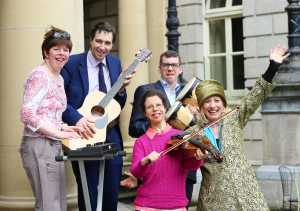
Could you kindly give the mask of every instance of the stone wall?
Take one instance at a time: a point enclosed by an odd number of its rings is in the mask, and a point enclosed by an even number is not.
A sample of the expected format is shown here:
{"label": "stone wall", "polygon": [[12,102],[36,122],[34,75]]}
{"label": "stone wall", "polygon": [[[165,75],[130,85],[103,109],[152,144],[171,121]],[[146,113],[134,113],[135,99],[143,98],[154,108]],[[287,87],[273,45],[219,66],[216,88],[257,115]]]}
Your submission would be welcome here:
{"label": "stone wall", "polygon": [[184,75],[184,78],[188,80],[194,76],[201,78],[199,79],[204,79],[204,75],[203,44],[203,28],[202,21],[203,23],[202,0],[177,0],[177,4],[178,16],[180,23],[179,32],[181,33],[181,37],[179,37],[179,52],[182,58]]}
{"label": "stone wall", "polygon": [[245,67],[246,87],[251,87],[256,79],[260,74],[264,72],[268,64],[268,59],[267,59],[270,49],[277,44],[281,44],[287,46],[287,39],[286,37],[288,29],[287,20],[287,15],[284,9],[287,5],[287,0],[276,0],[276,4],[273,0],[243,0],[243,13],[244,41],[245,63]]}
{"label": "stone wall", "polygon": [[[270,49],[278,44],[287,46],[287,34],[288,30],[287,15],[284,8],[288,5],[287,0],[243,0],[243,25],[244,49],[245,85],[247,89],[252,87],[256,79],[266,70],[268,63],[268,57]],[[203,14],[203,0],[177,0],[178,15],[180,23],[179,31],[181,34],[179,41],[180,45],[179,52],[183,59],[184,77],[188,79],[193,76],[197,76],[203,79],[204,77],[203,23],[204,19]],[[246,155],[255,168],[257,166],[257,176],[259,180],[263,191],[271,207],[276,208],[281,207],[281,187],[279,174],[277,165],[273,166],[263,166],[264,153],[269,149],[264,149],[264,128],[261,112],[261,107],[251,118],[245,129],[245,143]],[[193,198],[196,200],[200,180],[195,189]]]}

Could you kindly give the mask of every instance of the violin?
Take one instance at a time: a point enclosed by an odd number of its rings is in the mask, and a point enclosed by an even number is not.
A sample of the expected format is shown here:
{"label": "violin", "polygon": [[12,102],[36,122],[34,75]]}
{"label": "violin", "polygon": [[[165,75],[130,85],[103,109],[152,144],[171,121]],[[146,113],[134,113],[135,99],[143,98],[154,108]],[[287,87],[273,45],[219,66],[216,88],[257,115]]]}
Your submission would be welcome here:
{"label": "violin", "polygon": [[178,146],[173,150],[180,149],[187,151],[190,154],[195,154],[197,149],[199,149],[203,152],[207,151],[208,153],[208,155],[206,159],[209,161],[215,161],[219,162],[219,163],[223,161],[223,156],[222,156],[220,151],[213,146],[210,142],[205,136],[201,136],[193,139],[189,139],[186,143],[182,144],[179,145],[179,143],[183,140],[183,134],[185,134],[185,132],[182,134],[181,134],[174,136],[167,142],[167,146],[170,147],[175,146],[173,145],[178,145]]}
{"label": "violin", "polygon": [[218,161],[219,159],[221,163],[223,159],[220,152],[215,148],[214,147],[207,138],[201,138],[202,141],[198,141],[194,139],[195,137],[200,136],[204,137],[203,136],[204,129],[208,128],[216,124],[227,117],[228,116],[235,112],[239,110],[239,107],[236,107],[236,108],[228,112],[223,115],[218,119],[206,125],[205,127],[201,128],[197,127],[189,133],[187,132],[183,132],[185,133],[181,134],[182,138],[178,138],[173,140],[177,140],[173,142],[171,138],[171,140],[168,148],[160,153],[161,157],[173,150],[184,144],[185,146],[189,143],[193,144],[195,146],[193,147],[198,146],[198,148],[208,151],[212,157],[216,159]]}

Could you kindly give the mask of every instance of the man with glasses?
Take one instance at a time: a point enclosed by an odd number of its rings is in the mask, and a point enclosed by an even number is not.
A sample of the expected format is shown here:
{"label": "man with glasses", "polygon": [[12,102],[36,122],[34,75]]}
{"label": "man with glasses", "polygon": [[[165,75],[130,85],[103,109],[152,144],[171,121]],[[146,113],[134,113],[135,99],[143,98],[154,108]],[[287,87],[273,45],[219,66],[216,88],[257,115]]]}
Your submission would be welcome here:
{"label": "man with glasses", "polygon": [[180,64],[180,58],[177,52],[168,50],[160,55],[159,67],[159,71],[161,76],[161,79],[153,83],[142,85],[138,87],[135,91],[134,95],[134,99],[130,121],[129,128],[129,135],[135,138],[139,137],[145,133],[149,126],[149,122],[143,113],[140,108],[140,104],[139,100],[147,90],[151,89],[155,89],[161,91],[165,96],[168,101],[168,108],[175,103],[176,97],[177,95],[184,86],[178,82],[178,78],[182,71]]}
{"label": "man with glasses", "polygon": [[[95,132],[95,121],[91,117],[83,116],[76,110],[82,106],[87,94],[95,90],[99,90],[105,93],[109,91],[118,78],[122,70],[120,60],[116,57],[110,54],[116,37],[114,28],[108,23],[104,22],[100,22],[93,27],[90,33],[90,48],[88,52],[71,56],[61,73],[64,79],[66,95],[68,104],[67,108],[63,114],[63,121],[71,125],[81,126],[84,130],[82,135],[85,137],[92,137]],[[104,183],[103,194],[103,201],[102,210],[107,211],[117,211],[118,196],[120,179],[123,162],[121,157],[118,156],[113,159],[105,161]],[[97,207],[97,192],[99,169],[99,161],[86,161],[84,162],[92,211],[95,211]],[[123,149],[123,144],[118,119],[111,122],[106,129],[106,142],[115,143],[120,151]],[[78,203],[79,211],[86,211],[84,200],[83,192],[79,170],[78,162],[71,162],[78,187]],[[124,83],[121,89],[114,98],[123,108],[125,104],[127,96],[125,90],[125,86],[129,84],[131,78],[131,74]]]}
{"label": "man with glasses", "polygon": [[[175,103],[176,97],[183,87],[183,84],[179,83],[178,78],[182,71],[180,64],[181,64],[181,60],[179,54],[174,51],[168,50],[161,54],[159,64],[159,70],[161,75],[161,79],[153,83],[148,84],[137,87],[134,94],[134,99],[130,121],[129,126],[129,135],[135,138],[139,137],[145,133],[149,126],[149,123],[147,119],[141,109],[140,103],[139,101],[147,90],[154,89],[161,91],[168,101],[167,100],[168,108]],[[187,199],[191,200],[193,190],[193,186],[196,181],[196,172],[190,172],[187,178],[186,183],[186,187]],[[133,186],[132,176],[127,180],[130,184],[127,186]]]}

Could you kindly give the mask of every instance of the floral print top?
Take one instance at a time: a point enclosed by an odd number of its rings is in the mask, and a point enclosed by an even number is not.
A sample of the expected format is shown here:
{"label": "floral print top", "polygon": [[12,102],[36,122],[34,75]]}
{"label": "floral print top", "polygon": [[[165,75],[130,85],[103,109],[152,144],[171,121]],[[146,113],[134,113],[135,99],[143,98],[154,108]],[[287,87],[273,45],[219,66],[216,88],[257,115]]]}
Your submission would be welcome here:
{"label": "floral print top", "polygon": [[223,121],[219,127],[221,127],[220,133],[221,145],[222,145],[221,152],[224,157],[223,163],[207,162],[201,168],[202,176],[203,178],[200,190],[197,211],[268,211],[269,209],[262,193],[260,189],[253,169],[246,159],[244,145],[244,135],[243,130],[250,117],[261,104],[267,95],[267,94],[271,92],[272,85],[266,81],[261,77],[256,83],[253,88],[245,97],[242,101],[239,110],[226,118]]}
{"label": "floral print top", "polygon": [[28,77],[25,83],[23,101],[21,108],[21,119],[24,124],[23,136],[38,137],[43,137],[44,135],[37,132],[37,131],[44,123],[52,124],[54,128],[60,129],[62,124],[62,114],[65,109],[67,104],[65,92],[64,87],[63,79],[60,75],[56,78],[52,77],[43,66],[40,65],[33,70]]}

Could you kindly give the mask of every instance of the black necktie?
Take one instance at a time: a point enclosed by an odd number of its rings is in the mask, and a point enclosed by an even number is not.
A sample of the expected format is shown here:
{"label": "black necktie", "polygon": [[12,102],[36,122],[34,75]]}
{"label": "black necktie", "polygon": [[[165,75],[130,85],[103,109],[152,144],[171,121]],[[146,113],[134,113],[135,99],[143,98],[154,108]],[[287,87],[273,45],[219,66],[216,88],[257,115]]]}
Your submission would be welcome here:
{"label": "black necktie", "polygon": [[99,66],[98,78],[99,84],[99,91],[103,91],[101,92],[107,93],[107,91],[104,78],[103,69],[103,65],[104,65],[101,61],[98,66]]}

